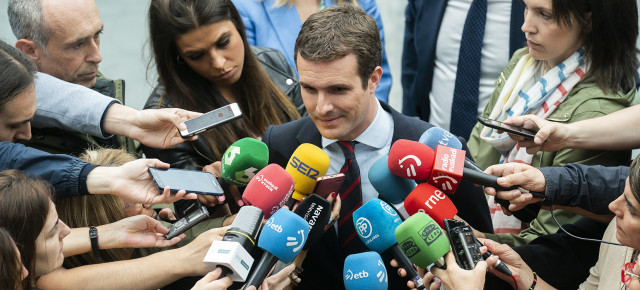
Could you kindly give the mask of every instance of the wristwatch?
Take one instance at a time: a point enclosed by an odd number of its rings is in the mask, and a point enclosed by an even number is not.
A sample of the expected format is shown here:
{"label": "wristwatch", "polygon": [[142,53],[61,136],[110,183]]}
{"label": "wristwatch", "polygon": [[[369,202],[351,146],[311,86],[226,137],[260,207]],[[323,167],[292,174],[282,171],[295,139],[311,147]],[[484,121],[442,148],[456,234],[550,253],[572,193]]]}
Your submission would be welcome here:
{"label": "wristwatch", "polygon": [[89,237],[91,242],[91,246],[94,257],[99,260],[101,259],[99,250],[98,237],[99,239],[97,227],[93,226],[90,226],[89,231]]}

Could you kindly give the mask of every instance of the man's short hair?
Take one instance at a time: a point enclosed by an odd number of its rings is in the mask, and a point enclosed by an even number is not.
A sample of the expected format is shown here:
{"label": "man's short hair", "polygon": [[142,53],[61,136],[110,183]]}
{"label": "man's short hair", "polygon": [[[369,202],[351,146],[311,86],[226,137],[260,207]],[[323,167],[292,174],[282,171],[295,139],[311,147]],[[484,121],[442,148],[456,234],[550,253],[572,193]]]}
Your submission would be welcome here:
{"label": "man's short hair", "polygon": [[8,0],[8,16],[11,28],[15,37],[18,39],[27,39],[33,41],[46,50],[46,43],[47,45],[51,33],[50,29],[46,26],[42,11],[42,2],[39,0]]}
{"label": "man's short hair", "polygon": [[295,44],[294,55],[297,63],[298,53],[304,60],[315,62],[329,62],[346,56],[351,53],[356,55],[358,63],[358,72],[362,80],[363,88],[367,86],[368,79],[377,66],[381,66],[382,60],[382,47],[379,30],[374,19],[358,7],[346,4],[328,8],[311,15],[303,24]]}

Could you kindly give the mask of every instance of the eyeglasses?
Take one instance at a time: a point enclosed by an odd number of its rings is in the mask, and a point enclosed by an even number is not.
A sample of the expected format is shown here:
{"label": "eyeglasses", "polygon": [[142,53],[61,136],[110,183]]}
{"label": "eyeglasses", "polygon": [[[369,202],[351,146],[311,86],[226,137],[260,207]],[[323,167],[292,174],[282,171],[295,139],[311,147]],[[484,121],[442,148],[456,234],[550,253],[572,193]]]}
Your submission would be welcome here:
{"label": "eyeglasses", "polygon": [[633,279],[634,280],[639,280],[640,276],[636,275],[632,271],[636,264],[636,262],[629,262],[625,264],[624,264],[621,269],[621,279],[622,283],[625,283]]}

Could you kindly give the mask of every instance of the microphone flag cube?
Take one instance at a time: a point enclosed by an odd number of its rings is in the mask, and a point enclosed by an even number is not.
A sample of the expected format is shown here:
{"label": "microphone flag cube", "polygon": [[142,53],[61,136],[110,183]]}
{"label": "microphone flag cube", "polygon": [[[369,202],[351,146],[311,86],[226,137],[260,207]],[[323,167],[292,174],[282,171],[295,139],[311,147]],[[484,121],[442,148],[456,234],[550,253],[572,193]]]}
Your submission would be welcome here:
{"label": "microphone flag cube", "polygon": [[449,147],[438,145],[436,148],[434,166],[428,181],[428,183],[447,193],[454,194],[461,181],[463,173],[465,156],[465,151]]}

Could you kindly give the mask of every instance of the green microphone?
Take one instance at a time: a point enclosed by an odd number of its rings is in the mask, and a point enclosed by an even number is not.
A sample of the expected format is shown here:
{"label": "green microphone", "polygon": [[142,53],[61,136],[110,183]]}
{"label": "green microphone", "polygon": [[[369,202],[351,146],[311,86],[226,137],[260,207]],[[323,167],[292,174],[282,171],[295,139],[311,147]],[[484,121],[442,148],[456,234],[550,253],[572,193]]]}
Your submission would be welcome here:
{"label": "green microphone", "polygon": [[245,187],[257,172],[267,166],[269,155],[266,144],[257,139],[246,137],[235,142],[224,152],[221,162],[221,177],[225,182],[241,187]]}
{"label": "green microphone", "polygon": [[269,152],[266,144],[254,138],[246,137],[235,142],[226,150],[221,159],[221,176],[218,180],[220,184],[223,188],[226,199],[232,213],[236,213],[239,211],[241,204],[236,203],[234,198],[229,192],[228,188],[230,184],[238,186],[241,191],[258,172],[268,165]]}
{"label": "green microphone", "polygon": [[395,231],[396,238],[400,247],[405,254],[412,262],[420,267],[425,268],[433,263],[437,266],[444,269],[446,268],[443,256],[450,250],[449,242],[444,231],[433,219],[423,212],[417,212],[398,226]]}

